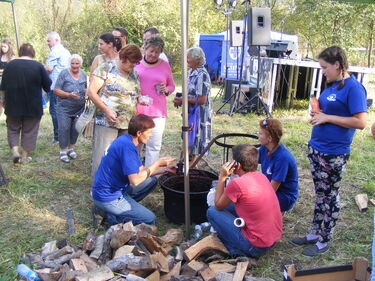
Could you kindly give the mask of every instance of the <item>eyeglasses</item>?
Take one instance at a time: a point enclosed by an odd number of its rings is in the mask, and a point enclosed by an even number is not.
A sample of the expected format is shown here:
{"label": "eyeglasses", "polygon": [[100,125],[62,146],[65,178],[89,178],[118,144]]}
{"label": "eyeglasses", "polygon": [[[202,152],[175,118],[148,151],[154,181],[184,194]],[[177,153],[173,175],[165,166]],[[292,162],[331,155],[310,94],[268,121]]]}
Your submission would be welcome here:
{"label": "eyeglasses", "polygon": [[263,119],[261,124],[263,128],[264,127],[267,127],[268,125],[268,119],[266,118],[264,119]]}

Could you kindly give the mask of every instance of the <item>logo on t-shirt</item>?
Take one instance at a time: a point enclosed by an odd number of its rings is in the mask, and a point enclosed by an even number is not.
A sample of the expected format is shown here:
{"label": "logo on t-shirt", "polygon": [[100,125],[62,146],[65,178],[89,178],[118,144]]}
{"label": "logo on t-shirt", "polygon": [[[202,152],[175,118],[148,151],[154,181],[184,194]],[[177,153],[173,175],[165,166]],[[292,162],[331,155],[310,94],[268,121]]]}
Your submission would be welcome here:
{"label": "logo on t-shirt", "polygon": [[336,101],[336,94],[332,94],[328,96],[327,99],[329,101],[333,101],[331,102]]}
{"label": "logo on t-shirt", "polygon": [[269,175],[273,174],[272,173],[271,169],[272,168],[268,167],[266,173]]}

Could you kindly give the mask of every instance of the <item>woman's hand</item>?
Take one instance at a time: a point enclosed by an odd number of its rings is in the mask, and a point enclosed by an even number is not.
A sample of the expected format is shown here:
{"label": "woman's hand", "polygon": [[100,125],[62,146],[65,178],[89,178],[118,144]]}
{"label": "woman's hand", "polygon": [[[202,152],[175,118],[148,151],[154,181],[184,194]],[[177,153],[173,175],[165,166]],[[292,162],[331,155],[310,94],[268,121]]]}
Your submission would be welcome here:
{"label": "woman's hand", "polygon": [[70,92],[68,97],[71,99],[75,100],[79,100],[80,98],[80,96],[75,92]]}
{"label": "woman's hand", "polygon": [[310,123],[314,126],[323,124],[328,122],[330,116],[322,112],[316,112],[315,110],[310,121]]}
{"label": "woman's hand", "polygon": [[163,95],[167,95],[169,92],[169,90],[164,83],[160,83],[159,85],[160,93],[165,94]]}
{"label": "woman's hand", "polygon": [[233,159],[232,161],[226,162],[221,168],[220,173],[220,177],[221,177],[225,178],[229,176],[233,173],[234,169],[233,166],[235,162]]}
{"label": "woman's hand", "polygon": [[105,111],[106,118],[109,123],[115,123],[117,119],[117,113],[114,111],[108,108]]}

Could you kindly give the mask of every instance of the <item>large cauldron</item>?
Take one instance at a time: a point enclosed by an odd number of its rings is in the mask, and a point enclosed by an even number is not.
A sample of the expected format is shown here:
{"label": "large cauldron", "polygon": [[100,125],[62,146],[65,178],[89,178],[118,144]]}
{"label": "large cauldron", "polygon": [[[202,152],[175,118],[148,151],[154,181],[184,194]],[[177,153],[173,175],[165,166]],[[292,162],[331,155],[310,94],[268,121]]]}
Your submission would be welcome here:
{"label": "large cauldron", "polygon": [[[165,214],[169,220],[177,224],[183,224],[185,220],[184,190],[184,175],[165,174],[159,177],[159,183],[164,192],[164,208]],[[193,169],[189,169],[190,193],[190,214],[192,222],[199,223],[206,221],[206,211],[208,207],[206,200],[207,194],[211,186],[212,180],[217,180],[217,176],[205,170]]]}

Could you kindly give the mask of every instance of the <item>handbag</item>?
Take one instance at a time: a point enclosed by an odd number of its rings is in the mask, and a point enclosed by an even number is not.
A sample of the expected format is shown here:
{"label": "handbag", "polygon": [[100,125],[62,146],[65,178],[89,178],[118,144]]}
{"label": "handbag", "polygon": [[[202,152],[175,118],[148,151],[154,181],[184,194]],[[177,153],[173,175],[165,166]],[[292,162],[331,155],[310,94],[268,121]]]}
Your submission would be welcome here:
{"label": "handbag", "polygon": [[87,99],[85,103],[85,107],[82,113],[78,118],[75,124],[75,128],[79,135],[80,134],[81,134],[89,123],[92,121],[96,110],[96,107],[93,102],[89,99]]}

